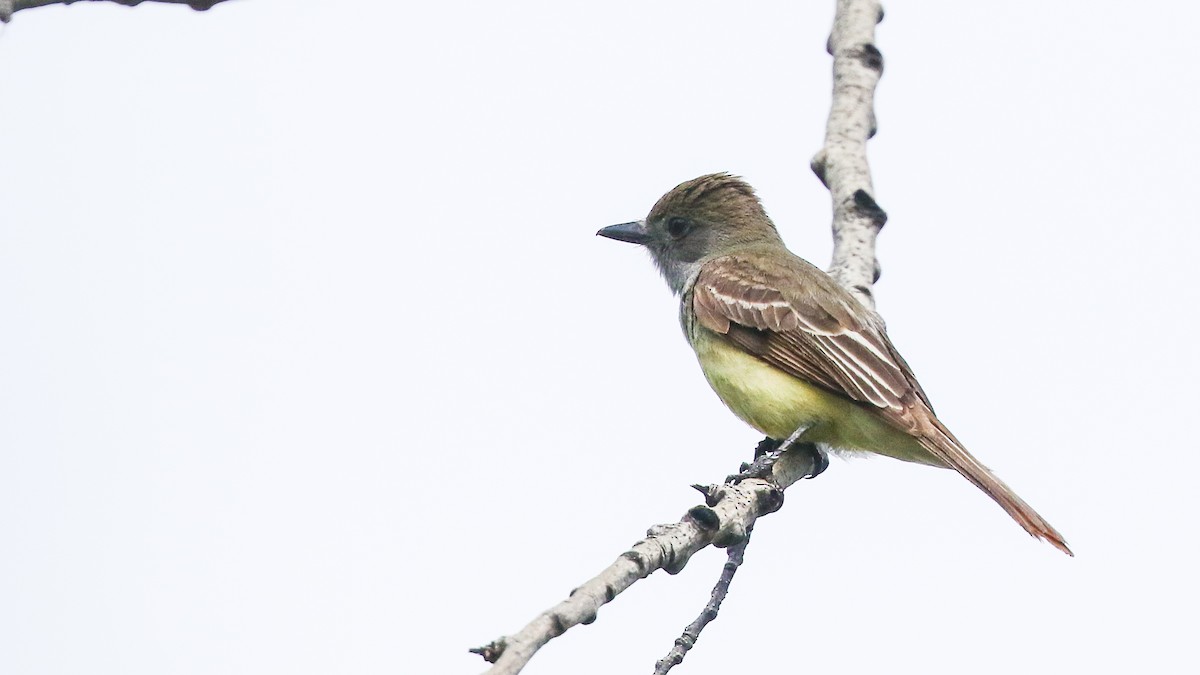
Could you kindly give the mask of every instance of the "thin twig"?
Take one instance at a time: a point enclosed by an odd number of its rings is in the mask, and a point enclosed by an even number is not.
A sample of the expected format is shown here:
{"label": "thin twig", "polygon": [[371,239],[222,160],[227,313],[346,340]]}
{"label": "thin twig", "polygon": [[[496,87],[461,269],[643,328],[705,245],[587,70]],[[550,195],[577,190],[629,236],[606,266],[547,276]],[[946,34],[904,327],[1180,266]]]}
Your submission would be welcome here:
{"label": "thin twig", "polygon": [[656,663],[654,675],[664,675],[681,662],[687,653],[697,642],[702,631],[709,623],[717,618],[720,607],[728,592],[732,579],[744,561],[744,552],[750,540],[753,528],[747,530],[745,538],[741,542],[730,547],[727,552],[727,560],[723,567],[722,572],[711,593],[709,601],[696,620],[687,626],[667,655]]}

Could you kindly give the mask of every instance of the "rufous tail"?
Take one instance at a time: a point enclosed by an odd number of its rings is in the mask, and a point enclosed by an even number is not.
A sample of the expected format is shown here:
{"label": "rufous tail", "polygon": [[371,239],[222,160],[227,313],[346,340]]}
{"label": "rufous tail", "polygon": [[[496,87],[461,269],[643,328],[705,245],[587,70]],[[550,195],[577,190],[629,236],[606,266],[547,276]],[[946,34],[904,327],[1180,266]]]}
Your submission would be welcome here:
{"label": "rufous tail", "polygon": [[1046,541],[1068,555],[1074,555],[1061,534],[999,478],[969,453],[945,427],[931,415],[932,424],[926,428],[926,433],[917,439],[922,446],[946,465],[965,477],[994,500],[1019,524],[1032,536]]}

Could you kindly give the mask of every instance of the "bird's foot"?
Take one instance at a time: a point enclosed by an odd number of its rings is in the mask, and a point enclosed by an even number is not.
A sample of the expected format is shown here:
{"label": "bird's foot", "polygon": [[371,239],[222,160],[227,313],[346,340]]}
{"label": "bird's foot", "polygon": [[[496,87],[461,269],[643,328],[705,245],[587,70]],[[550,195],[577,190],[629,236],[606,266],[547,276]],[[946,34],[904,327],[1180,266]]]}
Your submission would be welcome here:
{"label": "bird's foot", "polygon": [[770,481],[772,474],[772,467],[785,452],[805,453],[811,455],[813,468],[807,478],[814,478],[826,470],[829,465],[828,455],[816,445],[811,443],[793,443],[784,448],[786,442],[768,437],[759,443],[755,450],[755,460],[751,463],[744,463],[740,466],[739,473],[727,477],[726,482],[732,484],[736,484],[751,478],[757,478]]}
{"label": "bird's foot", "polygon": [[738,485],[743,481],[750,479],[759,479],[765,481],[770,488],[763,504],[762,513],[770,513],[776,511],[782,506],[784,498],[784,490],[776,483],[773,473],[774,464],[781,458],[784,452],[778,449],[779,442],[768,438],[759,447],[756,451],[756,459],[751,463],[742,463],[739,468],[739,473],[727,477],[725,482],[729,485]]}
{"label": "bird's foot", "polygon": [[739,468],[739,473],[727,476],[726,483],[735,485],[747,479],[756,478],[768,481],[772,481],[772,468],[776,461],[782,456],[783,452],[780,448],[784,441],[766,437],[756,446],[753,463],[742,463]]}

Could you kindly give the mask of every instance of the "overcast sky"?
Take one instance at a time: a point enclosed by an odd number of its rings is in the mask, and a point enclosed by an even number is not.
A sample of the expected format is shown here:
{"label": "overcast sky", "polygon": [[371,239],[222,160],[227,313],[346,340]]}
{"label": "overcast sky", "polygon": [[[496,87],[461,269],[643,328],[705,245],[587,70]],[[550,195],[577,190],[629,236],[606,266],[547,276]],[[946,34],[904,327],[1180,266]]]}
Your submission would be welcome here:
{"label": "overcast sky", "polygon": [[[485,664],[465,650],[515,630],[615,559],[652,524],[674,521],[699,500],[688,484],[719,480],[749,456],[759,438],[709,392],[676,323],[676,304],[643,252],[593,235],[600,226],[641,218],[664,191],[698,174],[731,170],[755,184],[790,247],[822,266],[830,259],[828,194],[808,170],[828,113],[831,62],[824,50],[834,2],[326,2],[237,0],[200,14],[178,5],[85,3],[20,12],[0,33],[0,667],[3,674],[180,674],[479,673]],[[724,610],[677,673],[743,672],[872,673],[1182,672],[1195,668],[1200,450],[1192,430],[1197,413],[1197,109],[1196,4],[1181,2],[935,2],[891,1],[877,39],[887,65],[878,93],[879,134],[869,145],[878,201],[891,217],[879,240],[878,307],[945,423],[1071,541],[1075,560],[1031,539],[991,501],[953,473],[881,458],[844,461],[789,491],[784,510],[762,521]],[[648,672],[703,604],[725,556],[708,549],[675,578],[659,572],[541,651],[527,674]]]}

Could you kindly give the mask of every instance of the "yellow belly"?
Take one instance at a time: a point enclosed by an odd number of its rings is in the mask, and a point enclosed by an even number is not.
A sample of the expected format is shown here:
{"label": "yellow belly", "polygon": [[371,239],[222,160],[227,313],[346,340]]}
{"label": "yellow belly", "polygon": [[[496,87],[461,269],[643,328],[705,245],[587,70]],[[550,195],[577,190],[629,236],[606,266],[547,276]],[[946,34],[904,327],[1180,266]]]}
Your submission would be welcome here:
{"label": "yellow belly", "polygon": [[741,419],[759,431],[774,439],[786,439],[801,425],[810,427],[801,440],[828,445],[834,449],[879,453],[908,461],[939,465],[911,436],[887,423],[879,413],[846,397],[808,383],[778,369],[730,344],[721,336],[697,325],[691,342],[707,380],[726,405]]}

